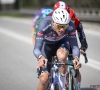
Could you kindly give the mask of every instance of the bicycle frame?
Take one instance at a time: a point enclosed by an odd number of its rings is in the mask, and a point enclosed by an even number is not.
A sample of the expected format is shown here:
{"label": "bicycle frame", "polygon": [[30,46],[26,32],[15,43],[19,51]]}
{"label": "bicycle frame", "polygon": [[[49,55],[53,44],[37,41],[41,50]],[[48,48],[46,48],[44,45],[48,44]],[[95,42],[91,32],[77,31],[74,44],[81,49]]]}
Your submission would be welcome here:
{"label": "bicycle frame", "polygon": [[[74,67],[72,66],[68,66],[68,71],[69,75],[68,82],[69,86],[67,90],[73,90],[73,76],[76,80],[77,75],[78,75],[77,71],[74,71]],[[68,60],[68,63],[71,64],[73,63],[72,60]],[[76,90],[78,90],[76,85],[75,89],[76,87]],[[72,72],[72,70],[73,70],[73,71]],[[76,83],[77,83],[77,82],[76,81]]]}
{"label": "bicycle frame", "polygon": [[[52,67],[52,69],[54,65],[68,65],[68,69],[69,77],[69,81],[68,79],[69,87],[65,90],[73,90],[73,82],[72,81],[73,77],[76,78],[78,74],[77,70],[73,71],[75,70],[74,69],[73,65],[74,66],[72,63],[73,63],[72,60],[72,58],[68,58],[68,63],[59,63],[57,62],[47,63],[53,65]],[[57,72],[53,72],[51,68],[50,76],[50,80],[47,90],[50,90],[51,84],[53,83],[52,79],[53,77],[52,72],[55,73]],[[85,63],[89,62],[88,61],[86,54],[82,56],[86,57],[85,58]],[[53,62],[55,60],[59,60],[57,58],[53,58]],[[42,70],[43,69],[40,69],[39,74],[41,74]],[[73,72],[74,71],[74,75],[73,74],[72,70]],[[79,89],[74,89],[77,90]],[[71,55],[71,57],[72,57],[72,56]],[[66,71],[66,73],[67,73],[67,72]]]}
{"label": "bicycle frame", "polygon": [[[73,68],[73,64],[72,60],[68,60],[68,63],[60,63],[56,62],[52,64],[57,65],[68,65],[68,67],[69,79],[68,78],[69,82],[68,80],[69,86],[69,88],[65,90],[73,90],[72,87],[72,74],[71,70],[75,68]],[[58,84],[59,82],[59,77],[58,79]],[[55,73],[57,72],[53,72],[53,74]],[[57,58],[56,57],[56,59],[57,59]],[[66,71],[66,73],[67,73],[67,72]],[[75,73],[76,73],[76,72],[75,71]],[[54,77],[54,79],[55,79],[55,78]],[[56,81],[56,83],[57,83],[57,82]],[[54,87],[55,87],[55,86],[54,85]],[[59,87],[60,87],[60,86],[59,85]]]}

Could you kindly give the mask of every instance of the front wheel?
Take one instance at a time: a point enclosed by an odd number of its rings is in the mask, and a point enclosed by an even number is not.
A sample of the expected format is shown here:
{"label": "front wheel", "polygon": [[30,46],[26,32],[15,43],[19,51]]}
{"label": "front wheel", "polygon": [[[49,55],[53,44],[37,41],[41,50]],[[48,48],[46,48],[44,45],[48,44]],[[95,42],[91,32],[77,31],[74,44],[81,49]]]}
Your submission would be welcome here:
{"label": "front wheel", "polygon": [[62,90],[62,88],[59,82],[57,82],[54,88],[54,90]]}
{"label": "front wheel", "polygon": [[[72,73],[72,90],[78,90],[78,88],[77,84],[78,84],[77,78],[74,77],[74,73],[73,75]],[[73,71],[71,72],[73,73]]]}

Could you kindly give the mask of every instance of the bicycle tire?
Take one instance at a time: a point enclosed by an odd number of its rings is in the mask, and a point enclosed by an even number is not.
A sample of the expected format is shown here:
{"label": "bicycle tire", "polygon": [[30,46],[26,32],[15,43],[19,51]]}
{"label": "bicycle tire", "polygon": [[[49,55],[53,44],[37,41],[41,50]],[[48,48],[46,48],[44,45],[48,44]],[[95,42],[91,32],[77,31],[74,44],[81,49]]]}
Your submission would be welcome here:
{"label": "bicycle tire", "polygon": [[54,88],[54,90],[62,90],[62,88],[59,82],[57,82]]}
{"label": "bicycle tire", "polygon": [[77,78],[74,77],[74,70],[72,70],[72,90],[78,90],[78,86],[77,85],[78,83]]}

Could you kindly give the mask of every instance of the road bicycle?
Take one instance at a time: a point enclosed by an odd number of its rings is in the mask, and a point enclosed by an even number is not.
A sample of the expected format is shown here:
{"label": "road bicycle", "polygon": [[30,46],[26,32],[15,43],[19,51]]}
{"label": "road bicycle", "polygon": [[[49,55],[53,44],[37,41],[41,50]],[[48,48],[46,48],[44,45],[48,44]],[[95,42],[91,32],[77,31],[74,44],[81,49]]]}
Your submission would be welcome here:
{"label": "road bicycle", "polygon": [[[78,82],[76,77],[79,75],[79,70],[78,69],[74,69],[74,66],[72,60],[73,60],[72,55],[73,54],[69,54],[68,57],[68,63],[62,63],[58,62],[58,60],[57,56],[52,57],[52,62],[49,62],[47,63],[51,65],[51,69],[50,74],[49,83],[47,89],[48,90],[63,90],[63,88],[62,88],[60,83],[59,80],[59,73],[58,68],[62,65],[68,65],[68,69],[66,73],[66,83],[68,83],[64,85],[66,86],[65,90],[79,90],[78,86]],[[38,75],[38,76],[42,73],[43,69],[44,68],[39,68],[41,69],[37,69]],[[83,55],[85,59],[85,63],[89,62],[88,61],[86,53],[83,54]],[[53,87],[52,89],[50,88]],[[44,62],[45,64],[45,61]]]}

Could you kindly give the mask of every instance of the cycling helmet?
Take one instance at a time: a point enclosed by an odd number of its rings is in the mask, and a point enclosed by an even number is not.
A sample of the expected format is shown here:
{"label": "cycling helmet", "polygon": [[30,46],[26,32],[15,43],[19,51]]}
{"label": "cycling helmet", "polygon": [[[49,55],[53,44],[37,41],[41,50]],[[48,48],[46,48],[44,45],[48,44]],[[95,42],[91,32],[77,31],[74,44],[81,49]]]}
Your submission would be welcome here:
{"label": "cycling helmet", "polygon": [[74,10],[70,8],[70,16],[71,20],[74,20],[76,16]]}
{"label": "cycling helmet", "polygon": [[70,16],[68,12],[67,11],[67,10],[60,8],[56,9],[53,13],[52,18],[55,23],[62,24],[68,24],[70,21]]}
{"label": "cycling helmet", "polygon": [[43,19],[45,17],[49,14],[53,12],[53,9],[45,9],[45,12],[43,14]]}
{"label": "cycling helmet", "polygon": [[46,8],[41,8],[40,11],[42,14],[45,12]]}
{"label": "cycling helmet", "polygon": [[59,2],[55,3],[54,8],[54,10],[58,8],[62,8],[67,9],[68,7],[66,3],[62,1],[57,1]]}

